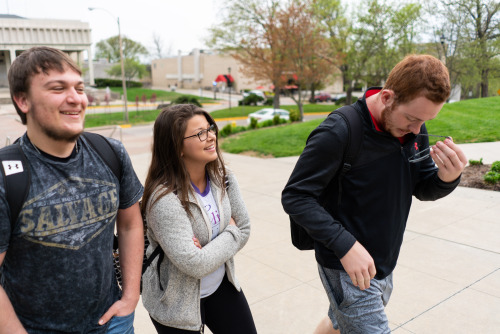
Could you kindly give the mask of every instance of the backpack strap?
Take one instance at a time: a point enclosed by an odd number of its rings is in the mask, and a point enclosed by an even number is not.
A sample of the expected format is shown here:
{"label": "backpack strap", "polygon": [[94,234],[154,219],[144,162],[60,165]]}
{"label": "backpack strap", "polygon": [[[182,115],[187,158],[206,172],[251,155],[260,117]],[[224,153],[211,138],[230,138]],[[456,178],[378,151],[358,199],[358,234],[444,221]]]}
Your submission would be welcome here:
{"label": "backpack strap", "polygon": [[[338,203],[340,204],[342,192],[342,184],[341,180],[344,175],[349,172],[358,154],[363,138],[363,126],[361,117],[358,111],[353,105],[350,105],[339,108],[329,114],[339,114],[346,122],[348,131],[348,140],[342,163],[342,167],[337,175],[339,187],[338,194]],[[309,250],[314,249],[314,240],[312,239],[304,228],[296,223],[290,215],[290,226],[292,242],[293,245],[300,250]]]}
{"label": "backpack strap", "polygon": [[84,132],[82,135],[90,144],[94,150],[95,150],[118,179],[120,181],[122,176],[121,163],[119,157],[119,155],[112,146],[110,142],[103,136],[98,134],[88,132]]}
{"label": "backpack strap", "polygon": [[0,149],[0,160],[2,164],[1,169],[4,181],[6,198],[8,204],[10,208],[11,231],[14,227],[22,207],[27,197],[31,181],[31,175],[27,160],[18,141],[14,142],[16,143]]}
{"label": "backpack strap", "polygon": [[[15,143],[4,148],[0,149],[0,160],[2,164],[0,168],[4,179],[6,199],[10,209],[10,215],[11,227],[13,229],[25,200],[26,200],[31,182],[31,175],[27,160],[18,140]],[[92,133],[84,133],[83,135],[109,167],[117,178],[121,180],[121,165],[118,155],[106,138],[100,135]]]}
{"label": "backpack strap", "polygon": [[361,117],[358,111],[352,104],[338,109],[332,112],[341,116],[346,122],[348,130],[348,140],[346,150],[343,159],[343,165],[338,176],[339,190],[338,203],[340,204],[342,192],[342,185],[341,181],[343,176],[348,172],[349,172],[359,152],[363,137],[363,126]]}

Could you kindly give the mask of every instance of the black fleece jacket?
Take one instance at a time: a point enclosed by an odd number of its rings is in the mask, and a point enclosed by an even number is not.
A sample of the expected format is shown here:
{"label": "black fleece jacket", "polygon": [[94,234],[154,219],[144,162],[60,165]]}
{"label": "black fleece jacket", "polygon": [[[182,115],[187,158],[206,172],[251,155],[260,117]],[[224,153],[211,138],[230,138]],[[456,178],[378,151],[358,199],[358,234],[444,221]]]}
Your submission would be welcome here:
{"label": "black fleece jacket", "polygon": [[[348,143],[348,128],[342,117],[336,114],[329,115],[309,136],[306,146],[297,163],[282,194],[282,204],[286,213],[305,229],[315,241],[315,253],[317,262],[326,268],[343,269],[340,260],[350,249],[357,240],[365,247],[374,260],[377,271],[376,278],[381,279],[389,275],[396,265],[412,200],[412,195],[421,200],[435,200],[445,196],[452,192],[460,182],[460,178],[450,183],[442,182],[437,175],[437,168],[430,157],[418,163],[409,163],[408,159],[418,150],[423,150],[429,146],[427,137],[409,134],[404,145],[389,133],[376,131],[366,104],[366,95],[353,105],[362,118],[363,128],[363,137],[361,147],[351,169],[341,179],[341,193],[339,198],[338,172],[343,163],[344,152]],[[428,133],[424,124],[421,129],[421,133]]]}

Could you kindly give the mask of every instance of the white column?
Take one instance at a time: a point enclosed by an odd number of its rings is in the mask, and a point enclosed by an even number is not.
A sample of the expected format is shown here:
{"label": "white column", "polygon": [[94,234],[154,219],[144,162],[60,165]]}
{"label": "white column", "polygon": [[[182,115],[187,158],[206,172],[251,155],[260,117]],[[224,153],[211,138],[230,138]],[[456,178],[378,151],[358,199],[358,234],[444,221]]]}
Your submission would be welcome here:
{"label": "white column", "polygon": [[9,48],[10,61],[9,66],[10,68],[10,63],[11,65],[14,60],[15,60],[16,56],[16,50],[13,48]]}
{"label": "white column", "polygon": [[94,68],[92,58],[91,49],[90,46],[87,50],[88,56],[88,62],[89,80],[89,85],[91,85],[91,86],[95,84],[94,77]]}

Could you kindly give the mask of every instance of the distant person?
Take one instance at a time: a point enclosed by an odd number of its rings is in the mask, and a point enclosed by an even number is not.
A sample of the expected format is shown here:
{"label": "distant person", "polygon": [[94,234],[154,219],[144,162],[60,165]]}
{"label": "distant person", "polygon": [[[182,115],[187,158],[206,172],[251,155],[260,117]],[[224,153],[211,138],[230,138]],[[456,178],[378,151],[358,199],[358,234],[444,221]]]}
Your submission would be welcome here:
{"label": "distant person", "polygon": [[234,256],[247,243],[250,232],[250,221],[235,176],[226,170],[217,140],[218,129],[214,120],[207,112],[191,104],[180,104],[163,109],[154,123],[152,159],[145,185],[142,210],[148,221],[148,235],[151,245],[148,249],[148,257],[159,244],[165,256],[154,261],[143,275],[143,303],[149,313],[158,333],[202,333],[205,323],[213,334],[254,334],[256,330],[249,306],[235,274]]}
{"label": "distant person", "polygon": [[328,316],[319,325],[314,333],[390,333],[390,328],[384,309],[392,291],[392,273],[397,261],[413,196],[421,200],[435,200],[450,194],[457,186],[468,159],[450,137],[444,137],[429,149],[428,135],[424,122],[436,117],[450,94],[450,84],[448,70],[438,59],[427,55],[413,55],[405,58],[393,68],[383,88],[369,88],[361,99],[352,105],[362,121],[362,143],[351,169],[343,175],[339,185],[338,176],[349,140],[347,124],[339,114],[332,114],[312,132],[282,194],[282,203],[285,210],[295,222],[304,228],[312,238],[321,279],[330,301]]}
{"label": "distant person", "polygon": [[[3,270],[0,291],[0,333],[98,333],[133,334],[134,311],[140,296],[140,282],[144,243],[142,219],[138,202],[144,190],[133,169],[129,158],[122,144],[115,140],[107,139],[117,153],[121,164],[121,179],[117,178],[83,136],[85,111],[88,103],[80,70],[71,58],[60,50],[47,47],[34,47],[24,52],[13,61],[8,74],[11,96],[15,107],[27,131],[20,139],[20,145],[28,165],[23,167],[31,172],[29,192],[17,219],[11,227],[11,210],[7,203],[4,179],[0,177],[0,264]],[[123,277],[123,292],[119,288],[113,265],[112,255],[115,220],[120,244],[120,261]]]}

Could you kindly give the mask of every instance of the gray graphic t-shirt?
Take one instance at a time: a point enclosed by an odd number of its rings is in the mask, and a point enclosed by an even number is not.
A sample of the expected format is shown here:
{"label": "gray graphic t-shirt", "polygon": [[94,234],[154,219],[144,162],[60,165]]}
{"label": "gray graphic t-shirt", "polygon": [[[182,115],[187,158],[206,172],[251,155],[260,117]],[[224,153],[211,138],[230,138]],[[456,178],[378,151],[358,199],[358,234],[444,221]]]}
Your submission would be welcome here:
{"label": "gray graphic t-shirt", "polygon": [[105,163],[83,138],[78,139],[78,152],[68,159],[58,160],[45,156],[36,151],[25,134],[21,139],[21,145],[28,161],[31,177],[30,190],[13,231],[11,228],[3,181],[0,179],[0,253],[7,251],[3,266],[3,286],[13,305],[17,315],[30,333],[52,333],[57,331],[72,333],[105,333],[106,326],[100,327],[96,322],[119,297],[120,292],[116,282],[112,261],[113,232],[118,209],[125,209],[136,203],[142,195],[143,188],[134,171],[127,153],[120,142],[109,139],[120,156],[122,167],[122,178],[120,182]]}

